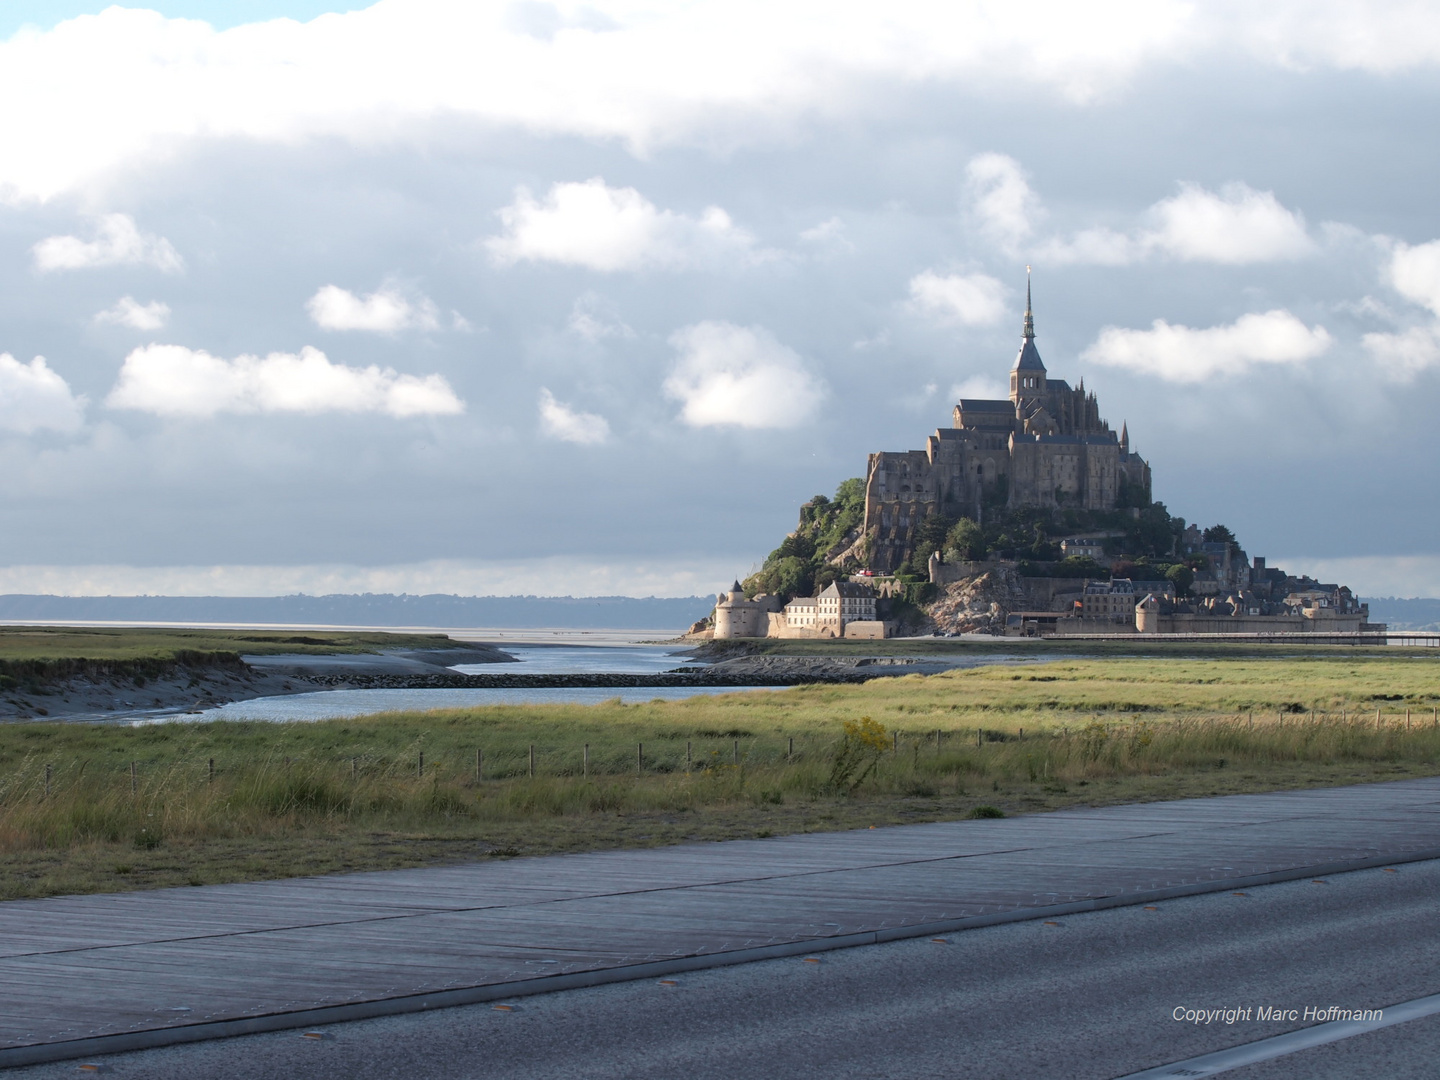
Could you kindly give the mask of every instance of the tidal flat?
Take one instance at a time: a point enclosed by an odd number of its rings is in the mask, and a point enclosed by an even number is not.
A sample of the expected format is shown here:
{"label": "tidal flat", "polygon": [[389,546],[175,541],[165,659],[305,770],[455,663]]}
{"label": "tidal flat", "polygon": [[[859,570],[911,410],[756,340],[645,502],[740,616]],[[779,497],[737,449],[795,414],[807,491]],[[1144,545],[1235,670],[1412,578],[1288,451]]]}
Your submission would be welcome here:
{"label": "tidal flat", "polygon": [[818,685],[633,704],[494,706],[291,724],[229,721],[138,726],[43,722],[0,725],[0,895],[7,898],[238,881],[608,848],[632,847],[1043,811],[1068,807],[1377,781],[1440,773],[1440,656],[1433,651],[1371,648],[1296,652],[1067,658],[1020,667],[992,666],[879,679],[856,685]]}

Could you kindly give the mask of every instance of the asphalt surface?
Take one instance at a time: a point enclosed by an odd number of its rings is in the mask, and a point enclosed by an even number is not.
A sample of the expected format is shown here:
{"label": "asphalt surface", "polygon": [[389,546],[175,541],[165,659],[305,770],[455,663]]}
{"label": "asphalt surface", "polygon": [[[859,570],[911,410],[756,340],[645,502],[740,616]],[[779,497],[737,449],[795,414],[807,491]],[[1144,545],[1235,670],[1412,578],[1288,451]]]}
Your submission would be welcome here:
{"label": "asphalt surface", "polygon": [[[118,1078],[473,1078],[963,1078],[1111,1078],[1307,1026],[1258,1020],[1200,1025],[1171,1019],[1176,1007],[1380,1008],[1440,991],[1440,861],[1332,875],[1324,884],[1301,881],[1133,907],[977,929],[951,935],[944,944],[922,939],[823,953],[816,964],[800,958],[765,961],[677,976],[674,986],[651,980],[517,999],[510,1012],[487,1004],[329,1026],[318,1040],[292,1030],[90,1059]],[[1440,1071],[1440,1015],[1225,1073],[1236,1080],[1435,1077]],[[69,1061],[12,1070],[15,1078],[74,1077],[84,1062]]]}

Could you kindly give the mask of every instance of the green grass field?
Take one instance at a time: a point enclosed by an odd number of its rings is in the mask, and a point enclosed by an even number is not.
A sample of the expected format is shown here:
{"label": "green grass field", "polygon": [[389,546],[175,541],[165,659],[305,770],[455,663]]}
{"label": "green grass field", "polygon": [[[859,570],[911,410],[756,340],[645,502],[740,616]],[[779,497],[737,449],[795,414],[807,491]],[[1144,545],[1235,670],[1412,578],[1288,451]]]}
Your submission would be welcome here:
{"label": "green grass field", "polygon": [[394,634],[380,632],[227,630],[116,627],[0,626],[0,665],[35,662],[94,660],[99,661],[172,660],[178,655],[222,653],[265,655],[296,653],[321,654],[374,652],[387,648],[446,648],[456,644],[444,635]]}
{"label": "green grass field", "polygon": [[[251,879],[477,858],[962,818],[990,805],[1010,814],[1069,806],[1379,780],[1440,772],[1440,656],[1363,649],[1288,657],[1076,659],[820,686],[631,705],[495,707],[308,723],[176,723],[139,727],[46,723],[0,725],[0,894],[9,897]],[[844,738],[843,725],[864,716],[884,727],[869,749]],[[847,754],[872,771],[856,786],[836,762]]]}

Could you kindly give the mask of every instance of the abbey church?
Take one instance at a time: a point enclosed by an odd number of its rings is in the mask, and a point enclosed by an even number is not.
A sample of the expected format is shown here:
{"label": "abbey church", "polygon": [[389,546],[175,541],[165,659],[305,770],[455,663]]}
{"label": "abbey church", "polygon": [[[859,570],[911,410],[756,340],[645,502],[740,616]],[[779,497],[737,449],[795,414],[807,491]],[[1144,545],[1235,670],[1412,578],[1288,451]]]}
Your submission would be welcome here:
{"label": "abbey church", "polygon": [[1009,400],[961,399],[955,407],[952,427],[935,430],[924,450],[870,453],[866,481],[864,535],[870,538],[870,567],[879,573],[894,571],[913,549],[915,529],[930,514],[964,515],[982,521],[986,506],[1105,510],[1150,504],[1151,479],[1149,465],[1130,450],[1124,424],[1118,437],[1101,417],[1095,394],[1049,377],[1036,347],[1029,286],[1021,347],[1011,371]]}

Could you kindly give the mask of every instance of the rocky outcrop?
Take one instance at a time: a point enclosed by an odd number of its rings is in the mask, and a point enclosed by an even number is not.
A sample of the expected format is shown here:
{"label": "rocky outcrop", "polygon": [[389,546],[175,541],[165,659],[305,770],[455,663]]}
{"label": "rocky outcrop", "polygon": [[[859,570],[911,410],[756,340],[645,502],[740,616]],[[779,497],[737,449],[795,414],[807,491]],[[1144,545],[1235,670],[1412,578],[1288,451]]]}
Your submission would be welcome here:
{"label": "rocky outcrop", "polygon": [[977,633],[1000,635],[1004,633],[1006,618],[1011,611],[1025,609],[1026,589],[1013,568],[998,566],[982,574],[955,582],[945,587],[943,595],[929,607],[928,613],[940,633],[954,634]]}

